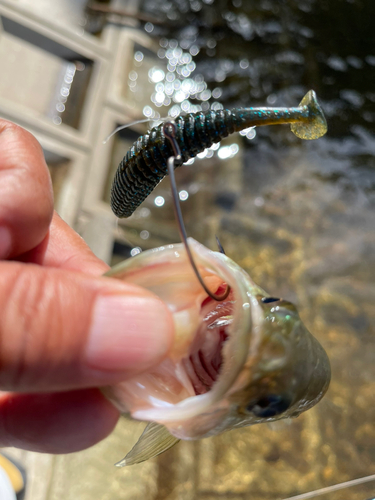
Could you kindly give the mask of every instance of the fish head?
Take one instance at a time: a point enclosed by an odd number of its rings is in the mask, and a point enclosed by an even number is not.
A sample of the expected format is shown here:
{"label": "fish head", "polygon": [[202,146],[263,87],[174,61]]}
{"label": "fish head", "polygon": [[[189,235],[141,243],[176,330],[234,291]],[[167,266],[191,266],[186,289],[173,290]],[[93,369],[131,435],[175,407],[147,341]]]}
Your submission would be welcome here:
{"label": "fish head", "polygon": [[190,238],[189,243],[199,270],[208,287],[218,294],[228,285],[232,288],[229,295],[223,302],[217,302],[207,296],[195,276],[183,245],[171,245],[143,253],[112,269],[107,275],[143,286],[157,295],[167,304],[173,316],[175,327],[175,340],[170,352],[159,365],[138,376],[105,389],[105,393],[120,410],[136,419],[162,424],[177,439],[197,439],[217,434],[233,428],[295,416],[317,403],[325,393],[330,379],[330,368],[328,358],[322,347],[304,326],[294,306],[289,302],[271,297],[252,281],[245,271],[225,255],[211,251]]}

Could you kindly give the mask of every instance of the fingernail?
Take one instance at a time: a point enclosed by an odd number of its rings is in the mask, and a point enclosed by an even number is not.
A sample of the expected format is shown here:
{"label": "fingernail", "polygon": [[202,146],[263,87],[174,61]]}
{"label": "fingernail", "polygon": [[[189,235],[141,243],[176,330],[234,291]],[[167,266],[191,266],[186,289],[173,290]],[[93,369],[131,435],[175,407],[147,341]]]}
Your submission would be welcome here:
{"label": "fingernail", "polygon": [[0,227],[0,259],[6,259],[9,255],[11,250],[12,242],[11,234],[7,227],[2,226],[4,227]]}
{"label": "fingernail", "polygon": [[165,356],[170,346],[172,323],[171,317],[163,303],[159,299],[113,295],[99,297],[94,305],[93,318],[86,353],[88,363],[91,368],[108,371],[125,372],[142,371],[157,363]]}

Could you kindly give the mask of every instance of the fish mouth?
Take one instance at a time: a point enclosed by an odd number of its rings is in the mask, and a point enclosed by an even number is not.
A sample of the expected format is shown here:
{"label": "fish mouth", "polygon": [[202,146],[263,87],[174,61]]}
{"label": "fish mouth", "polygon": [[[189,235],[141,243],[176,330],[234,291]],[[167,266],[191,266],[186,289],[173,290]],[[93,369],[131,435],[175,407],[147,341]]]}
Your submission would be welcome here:
{"label": "fish mouth", "polygon": [[225,255],[211,251],[190,238],[189,243],[202,276],[208,286],[219,294],[224,291],[227,284],[232,288],[230,294],[224,301],[218,302],[209,298],[198,282],[182,245],[175,245],[147,252],[118,268],[114,268],[109,275],[147,288],[161,298],[171,311],[175,325],[175,336],[172,348],[165,359],[158,366],[138,376],[105,389],[105,394],[123,413],[129,413],[136,419],[157,422],[166,425],[180,423],[202,415],[217,411],[218,407],[227,404],[226,395],[232,390],[241,371],[248,359],[256,355],[261,336],[263,314],[257,299],[258,288],[241,268]]}
{"label": "fish mouth", "polygon": [[[231,292],[227,299],[219,303],[209,298],[205,299],[201,304],[201,318],[199,326],[188,352],[173,366],[173,375],[175,386],[180,387],[172,394],[163,387],[163,402],[154,398],[151,406],[136,409],[131,413],[133,417],[142,420],[156,421],[165,425],[171,430],[175,426],[180,427],[182,422],[197,418],[205,418],[214,412],[217,416],[228,409],[228,402],[225,397],[237,386],[236,381],[240,372],[251,355],[252,348],[257,348],[251,340],[257,340],[258,334],[250,329],[251,320],[245,314],[241,316],[243,321],[239,329],[238,302],[235,290]],[[227,287],[224,281],[215,293],[221,293]],[[165,361],[164,367],[171,373],[168,368],[169,360]],[[208,427],[213,427],[211,417]],[[159,384],[158,390],[159,396],[161,387]],[[156,379],[155,371],[152,376]],[[239,342],[243,335],[243,342]],[[245,313],[251,312],[245,309]],[[161,364],[159,369],[164,368]]]}
{"label": "fish mouth", "polygon": [[[196,396],[204,394],[211,390],[214,384],[220,376],[223,363],[223,348],[230,334],[230,328],[233,322],[234,297],[232,290],[226,300],[221,302],[217,302],[208,297],[202,304],[201,309],[202,321],[196,335],[195,341],[193,342],[188,356],[181,361]],[[223,293],[227,287],[224,283],[214,292],[218,295]]]}
{"label": "fish mouth", "polygon": [[[223,347],[230,334],[229,329],[233,322],[233,312],[234,300],[232,291],[224,302],[216,302],[212,299],[208,297],[202,304],[201,311],[203,319],[197,333],[195,341],[193,343],[188,357],[181,361],[193,388],[195,395],[205,394],[210,391],[214,384],[218,379],[220,375],[223,362]],[[220,294],[224,292],[227,284],[223,284],[217,289],[216,294]]]}

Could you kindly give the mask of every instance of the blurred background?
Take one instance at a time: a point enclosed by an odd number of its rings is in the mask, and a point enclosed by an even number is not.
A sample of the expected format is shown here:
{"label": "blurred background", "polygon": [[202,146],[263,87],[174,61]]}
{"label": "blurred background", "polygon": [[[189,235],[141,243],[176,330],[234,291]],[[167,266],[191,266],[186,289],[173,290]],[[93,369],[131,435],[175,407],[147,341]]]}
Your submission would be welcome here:
{"label": "blurred background", "polygon": [[[108,204],[111,180],[121,158],[149,124],[132,125],[103,144],[104,140],[117,126],[147,117],[152,120],[191,111],[249,106],[296,106],[309,88],[316,90],[330,126],[327,136],[311,143],[298,140],[287,127],[264,127],[231,136],[175,172],[188,234],[214,250],[217,234],[228,254],[269,292],[297,303],[303,321],[327,350],[332,364],[332,382],[325,399],[315,408],[292,421],[241,429],[199,442],[184,442],[150,462],[120,470],[112,465],[124,456],[139,435],[144,425],[123,420],[109,438],[87,451],[65,456],[52,456],[7,449],[7,453],[25,466],[29,475],[26,500],[217,500],[275,500],[375,473],[375,280],[375,29],[375,2],[363,0],[0,0],[0,115],[29,129],[42,144],[53,181],[56,208],[62,217],[81,234],[99,257],[113,264],[149,248],[179,241],[168,179],[164,180],[131,218],[117,221]],[[319,497],[325,500],[364,500],[375,495],[375,482]]]}

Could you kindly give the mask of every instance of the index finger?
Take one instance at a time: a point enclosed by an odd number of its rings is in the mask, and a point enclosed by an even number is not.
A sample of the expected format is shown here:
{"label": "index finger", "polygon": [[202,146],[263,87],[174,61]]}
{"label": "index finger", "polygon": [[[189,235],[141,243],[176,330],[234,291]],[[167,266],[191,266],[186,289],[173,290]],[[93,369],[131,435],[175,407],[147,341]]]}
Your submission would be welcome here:
{"label": "index finger", "polygon": [[53,197],[51,181],[40,144],[29,132],[7,120],[0,119],[0,259],[11,258],[30,250],[40,243],[47,233],[53,212]]}
{"label": "index finger", "polygon": [[42,256],[42,261],[37,263],[47,266],[82,272],[86,274],[95,276],[104,274],[110,268],[107,264],[95,256],[83,239],[70,227],[64,222],[55,211],[50,227],[48,242],[47,247]]}

